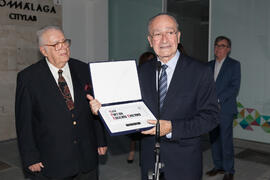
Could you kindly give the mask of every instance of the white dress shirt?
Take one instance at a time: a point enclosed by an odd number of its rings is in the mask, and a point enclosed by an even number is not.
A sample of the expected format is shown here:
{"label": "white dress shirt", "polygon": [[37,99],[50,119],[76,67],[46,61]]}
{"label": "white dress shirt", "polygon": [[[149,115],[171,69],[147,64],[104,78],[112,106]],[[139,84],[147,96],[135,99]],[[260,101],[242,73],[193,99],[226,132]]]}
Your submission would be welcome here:
{"label": "white dress shirt", "polygon": [[[63,71],[62,75],[66,81],[70,91],[73,102],[74,102],[74,93],[72,81],[71,75],[70,73],[70,69],[68,63],[66,63],[64,67],[60,69]],[[59,69],[50,63],[46,57],[46,59],[47,63],[52,74],[55,80],[57,85],[58,85],[58,81],[59,75],[58,73]]]}
{"label": "white dress shirt", "polygon": [[225,60],[225,58],[220,61],[216,60],[215,62],[214,77],[215,82],[217,78],[223,63]]}

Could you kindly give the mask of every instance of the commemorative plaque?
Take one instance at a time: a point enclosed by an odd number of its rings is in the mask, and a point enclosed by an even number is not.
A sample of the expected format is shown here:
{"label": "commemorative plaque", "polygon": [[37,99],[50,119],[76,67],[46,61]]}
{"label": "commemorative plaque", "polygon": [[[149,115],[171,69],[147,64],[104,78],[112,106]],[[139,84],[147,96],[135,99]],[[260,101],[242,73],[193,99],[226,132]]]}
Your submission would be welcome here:
{"label": "commemorative plaque", "polygon": [[98,100],[102,105],[99,111],[99,115],[104,123],[106,128],[112,136],[116,135],[127,134],[142,130],[148,129],[153,127],[153,125],[147,123],[147,120],[152,119],[157,120],[152,113],[145,104],[142,99],[136,64],[135,60],[125,60],[123,61],[113,61],[99,62],[89,63],[90,72],[92,81],[93,91],[94,98]]}

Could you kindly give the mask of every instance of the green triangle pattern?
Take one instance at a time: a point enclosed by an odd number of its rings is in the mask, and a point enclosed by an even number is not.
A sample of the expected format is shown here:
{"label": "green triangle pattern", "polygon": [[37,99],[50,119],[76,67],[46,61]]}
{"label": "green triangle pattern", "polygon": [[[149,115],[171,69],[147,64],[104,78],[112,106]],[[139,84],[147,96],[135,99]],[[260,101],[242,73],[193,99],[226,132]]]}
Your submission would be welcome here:
{"label": "green triangle pattern", "polygon": [[270,133],[270,127],[269,123],[265,122],[267,123],[265,123],[261,126],[264,131],[268,133]]}
{"label": "green triangle pattern", "polygon": [[249,124],[254,121],[254,117],[253,119],[252,115],[248,114],[250,115],[246,116],[246,120],[248,123]]}
{"label": "green triangle pattern", "polygon": [[260,115],[257,119],[256,117],[256,121],[260,126],[261,124],[261,120]]}
{"label": "green triangle pattern", "polygon": [[237,107],[240,108],[244,108],[244,106],[239,102],[237,102]]}

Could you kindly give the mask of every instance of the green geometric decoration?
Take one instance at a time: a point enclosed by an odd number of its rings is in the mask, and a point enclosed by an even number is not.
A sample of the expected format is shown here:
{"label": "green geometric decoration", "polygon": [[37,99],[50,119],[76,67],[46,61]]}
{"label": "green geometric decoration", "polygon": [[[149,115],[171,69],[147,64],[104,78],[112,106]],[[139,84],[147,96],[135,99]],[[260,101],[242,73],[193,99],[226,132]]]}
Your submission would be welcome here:
{"label": "green geometric decoration", "polygon": [[261,118],[260,115],[257,119],[256,117],[256,121],[260,126],[261,122]]}
{"label": "green geometric decoration", "polygon": [[244,106],[239,102],[237,102],[237,107],[240,108],[244,108]]}
{"label": "green geometric decoration", "polygon": [[235,118],[233,122],[233,127],[236,127],[238,124],[237,120]]}
{"label": "green geometric decoration", "polygon": [[270,133],[270,124],[266,122],[261,126],[265,132]]}
{"label": "green geometric decoration", "polygon": [[260,126],[263,130],[264,132],[269,133],[270,133],[270,116],[268,115],[261,115],[256,109],[250,108],[246,108],[239,102],[237,102],[237,107],[239,112],[236,116],[233,122],[233,127],[235,127],[238,125],[239,125],[245,130],[249,130],[253,131],[254,129],[251,127],[254,126]]}
{"label": "green geometric decoration", "polygon": [[264,120],[269,121],[270,117],[270,116],[263,116],[265,115],[261,116]]}
{"label": "green geometric decoration", "polygon": [[256,109],[255,114],[255,118],[256,120],[259,116],[260,118],[260,115],[258,111]]}
{"label": "green geometric decoration", "polygon": [[240,123],[241,127],[244,129],[246,129],[249,125],[249,124],[244,118]]}
{"label": "green geometric decoration", "polygon": [[251,124],[254,120],[254,119],[250,113],[247,117],[246,115],[246,121],[249,123],[247,124]]}

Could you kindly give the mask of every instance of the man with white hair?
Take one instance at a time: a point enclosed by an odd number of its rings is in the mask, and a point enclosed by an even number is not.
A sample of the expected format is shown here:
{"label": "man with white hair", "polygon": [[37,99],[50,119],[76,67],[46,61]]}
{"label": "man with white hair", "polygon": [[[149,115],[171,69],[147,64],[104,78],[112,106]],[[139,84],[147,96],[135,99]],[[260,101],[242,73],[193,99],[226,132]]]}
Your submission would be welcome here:
{"label": "man with white hair", "polygon": [[32,179],[37,180],[94,180],[98,179],[97,171],[98,163],[98,154],[103,155],[106,151],[106,144],[102,127],[99,121],[94,118],[89,109],[89,105],[85,95],[89,93],[90,87],[90,78],[87,64],[77,60],[70,58],[70,49],[71,40],[66,39],[60,27],[50,26],[44,28],[37,32],[39,44],[39,48],[44,58],[36,63],[19,72],[17,78],[16,101],[15,106],[17,135],[20,154],[22,160],[23,168],[30,174]]}

